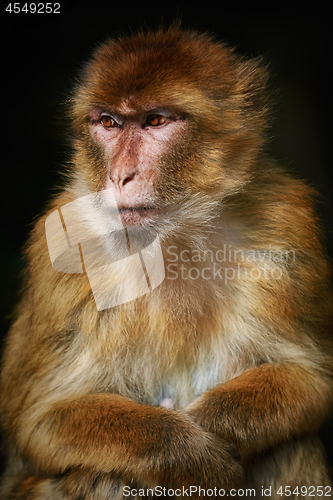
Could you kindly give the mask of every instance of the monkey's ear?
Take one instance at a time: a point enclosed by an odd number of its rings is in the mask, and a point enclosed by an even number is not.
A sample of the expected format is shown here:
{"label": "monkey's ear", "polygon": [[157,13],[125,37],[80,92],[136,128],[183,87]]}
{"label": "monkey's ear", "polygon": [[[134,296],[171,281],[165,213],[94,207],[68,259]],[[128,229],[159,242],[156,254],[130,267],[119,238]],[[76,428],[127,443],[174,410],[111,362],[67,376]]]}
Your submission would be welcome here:
{"label": "monkey's ear", "polygon": [[235,93],[241,112],[246,114],[247,120],[251,114],[253,119],[257,118],[261,122],[267,120],[271,105],[271,100],[272,96],[268,86],[269,80],[269,74],[268,67],[261,58],[246,60],[240,60],[240,63],[236,67],[236,76]]}

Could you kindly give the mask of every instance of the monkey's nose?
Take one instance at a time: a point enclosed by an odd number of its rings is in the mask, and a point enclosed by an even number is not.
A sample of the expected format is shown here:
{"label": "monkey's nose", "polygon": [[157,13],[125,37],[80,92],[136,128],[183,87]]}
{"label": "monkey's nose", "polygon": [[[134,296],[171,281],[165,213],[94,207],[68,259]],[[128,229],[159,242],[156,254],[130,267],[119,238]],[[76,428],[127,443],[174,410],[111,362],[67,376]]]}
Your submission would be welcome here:
{"label": "monkey's nose", "polygon": [[118,190],[122,190],[124,187],[126,185],[133,180],[134,180],[135,176],[135,170],[131,168],[124,168],[121,172],[117,169],[115,169],[110,175],[110,179],[113,184]]}

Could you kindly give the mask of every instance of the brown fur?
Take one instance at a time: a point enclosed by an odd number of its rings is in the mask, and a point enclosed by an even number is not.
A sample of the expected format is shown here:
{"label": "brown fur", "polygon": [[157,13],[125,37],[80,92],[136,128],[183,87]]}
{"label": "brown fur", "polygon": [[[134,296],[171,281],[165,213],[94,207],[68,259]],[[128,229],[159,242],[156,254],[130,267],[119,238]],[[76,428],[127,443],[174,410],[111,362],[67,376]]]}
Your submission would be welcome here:
{"label": "brown fur", "polygon": [[[319,225],[313,210],[313,192],[308,186],[279,170],[264,152],[267,112],[266,71],[257,60],[244,60],[208,36],[173,28],[105,42],[84,68],[71,102],[74,137],[73,167],[69,173],[69,182],[44,216],[36,224],[26,249],[29,263],[23,296],[7,341],[3,362],[1,391],[3,431],[7,437],[8,465],[2,492],[4,499],[121,499],[123,484],[138,488],[198,486],[212,488],[256,487],[258,499],[262,486],[276,488],[286,485],[329,485],[324,454],[315,435],[332,406],[332,350],[328,330],[332,306],[328,268],[322,248]],[[78,198],[103,189],[110,162],[120,173],[128,163],[153,162],[153,191],[149,192],[157,205],[154,226],[161,240],[167,275],[161,286],[133,301],[99,312],[96,307],[86,274],[59,273],[51,267],[45,235],[45,219],[53,211]],[[135,120],[140,111],[160,106],[174,110],[179,128],[156,158],[142,157],[143,141],[125,130],[110,156],[90,131],[92,110],[110,106],[128,120]],[[95,216],[87,206],[76,216],[86,221],[91,237],[96,236]],[[196,278],[182,275],[180,254],[189,258]],[[172,398],[174,410],[157,406],[164,397]],[[215,259],[222,247],[231,252],[231,258]],[[266,279],[265,273],[278,273],[278,279]],[[235,275],[226,281],[225,272]]]}

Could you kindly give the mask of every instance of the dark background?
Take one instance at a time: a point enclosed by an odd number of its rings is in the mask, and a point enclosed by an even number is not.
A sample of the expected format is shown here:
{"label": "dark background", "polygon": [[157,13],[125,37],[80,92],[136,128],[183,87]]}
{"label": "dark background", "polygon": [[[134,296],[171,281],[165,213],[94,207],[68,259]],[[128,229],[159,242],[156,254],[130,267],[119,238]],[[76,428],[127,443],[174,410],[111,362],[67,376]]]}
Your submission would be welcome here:
{"label": "dark background", "polygon": [[[332,140],[332,41],[329,7],[320,12],[288,9],[269,10],[242,7],[237,1],[234,9],[226,9],[218,2],[182,3],[174,4],[166,1],[149,5],[146,1],[133,4],[128,2],[70,1],[59,0],[61,14],[17,14],[5,12],[8,1],[4,5],[0,23],[2,43],[0,69],[2,122],[1,209],[1,228],[3,237],[1,244],[1,337],[8,329],[10,312],[20,283],[19,277],[22,264],[20,250],[28,234],[33,220],[43,208],[54,189],[62,181],[58,171],[67,160],[66,139],[67,132],[62,117],[64,99],[68,94],[82,61],[88,58],[93,47],[108,36],[147,26],[155,27],[163,20],[166,24],[180,17],[184,26],[210,32],[237,48],[239,52],[251,56],[263,55],[270,66],[273,88],[279,89],[275,98],[275,120],[271,130],[272,140],[270,146],[272,155],[320,190],[321,195],[318,211],[325,223],[328,251],[333,256],[333,212],[331,148]],[[322,433],[333,464],[333,427],[331,418]]]}

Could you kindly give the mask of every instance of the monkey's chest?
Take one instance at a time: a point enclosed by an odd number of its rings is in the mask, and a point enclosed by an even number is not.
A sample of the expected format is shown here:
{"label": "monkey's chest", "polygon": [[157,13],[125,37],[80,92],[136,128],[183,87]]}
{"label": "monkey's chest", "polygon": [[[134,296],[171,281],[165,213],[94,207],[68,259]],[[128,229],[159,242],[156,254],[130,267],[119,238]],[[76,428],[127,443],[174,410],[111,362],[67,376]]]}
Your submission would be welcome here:
{"label": "monkey's chest", "polygon": [[151,395],[147,394],[147,398],[145,402],[148,404],[162,406],[169,409],[185,407],[207,391],[219,384],[223,382],[224,378],[222,369],[218,369],[215,365],[208,362],[207,364],[187,371],[186,369],[176,371],[164,377],[157,386],[157,390]]}
{"label": "monkey's chest", "polygon": [[[230,362],[232,358],[226,337],[222,331],[222,327],[217,314],[213,315],[216,321],[205,322],[202,314],[197,318],[192,316],[189,321],[186,315],[175,317],[165,312],[158,302],[156,307],[148,311],[143,310],[144,314],[138,314],[137,308],[132,318],[128,314],[124,323],[124,340],[116,350],[110,349],[110,357],[108,361],[108,391],[114,391],[142,403],[150,405],[159,405],[170,408],[180,408],[185,407],[207,391],[229,379],[233,375]],[[153,321],[159,305],[162,312],[159,316],[159,321]]]}

